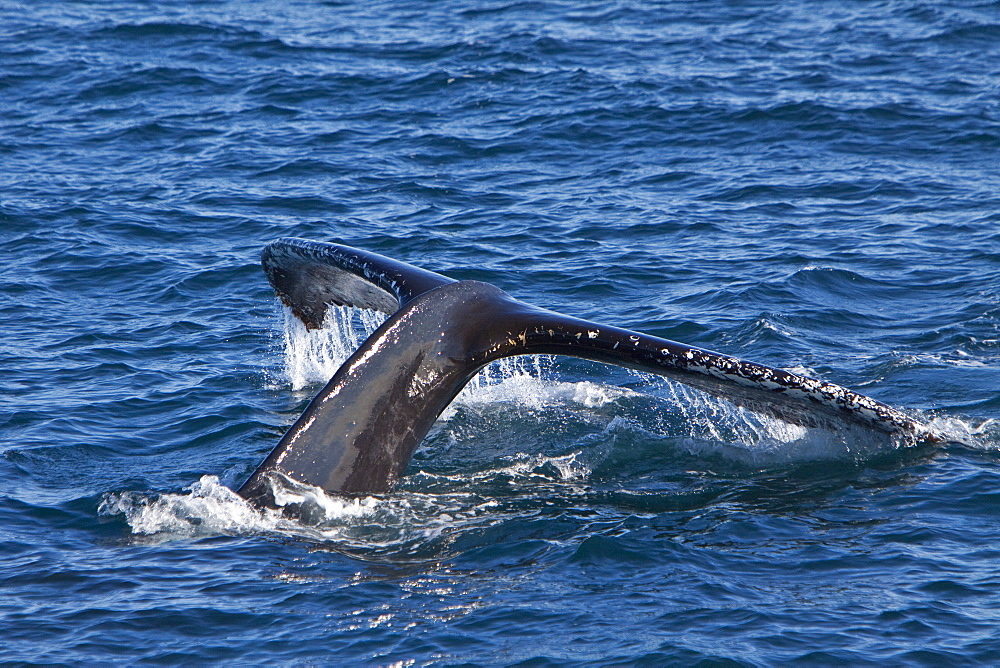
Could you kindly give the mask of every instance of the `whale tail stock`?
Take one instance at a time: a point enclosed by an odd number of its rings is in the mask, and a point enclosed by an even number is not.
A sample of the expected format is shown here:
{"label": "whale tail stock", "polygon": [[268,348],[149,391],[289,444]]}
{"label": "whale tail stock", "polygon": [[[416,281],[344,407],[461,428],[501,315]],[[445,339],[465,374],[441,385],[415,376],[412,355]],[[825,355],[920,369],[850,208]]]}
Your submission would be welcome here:
{"label": "whale tail stock", "polygon": [[387,492],[407,467],[414,450],[442,411],[483,366],[502,357],[533,354],[569,355],[659,374],[751,410],[800,425],[820,427],[846,421],[913,438],[935,440],[927,428],[898,410],[840,386],[641,333],[577,319],[517,301],[493,285],[474,281],[457,281],[389,258],[344,246],[285,237],[268,245],[262,252],[262,265],[279,298],[310,328],[321,328],[329,304],[375,309],[390,316],[339,369],[238,492],[260,506],[275,506],[273,479],[285,477],[343,495]]}

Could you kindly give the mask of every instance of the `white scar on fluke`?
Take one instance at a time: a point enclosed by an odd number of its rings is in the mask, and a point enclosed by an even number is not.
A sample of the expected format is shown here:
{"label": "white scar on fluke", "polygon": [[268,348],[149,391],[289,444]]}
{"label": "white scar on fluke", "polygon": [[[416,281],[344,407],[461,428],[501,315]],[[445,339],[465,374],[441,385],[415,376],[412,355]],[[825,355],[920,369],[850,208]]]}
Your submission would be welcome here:
{"label": "white scar on fluke", "polygon": [[274,485],[285,479],[317,486],[330,493],[355,495],[387,492],[404,472],[415,449],[440,414],[477,372],[492,361],[512,356],[546,354],[578,357],[661,375],[743,407],[796,425],[821,428],[846,422],[893,434],[910,443],[941,440],[929,427],[901,411],[838,385],[641,333],[574,318],[520,302],[493,285],[475,281],[459,281],[375,254],[336,244],[284,237],[266,246],[262,253],[262,266],[277,295],[309,329],[320,328],[330,304],[376,310],[390,317],[345,361],[238,493],[259,506],[275,507]]}

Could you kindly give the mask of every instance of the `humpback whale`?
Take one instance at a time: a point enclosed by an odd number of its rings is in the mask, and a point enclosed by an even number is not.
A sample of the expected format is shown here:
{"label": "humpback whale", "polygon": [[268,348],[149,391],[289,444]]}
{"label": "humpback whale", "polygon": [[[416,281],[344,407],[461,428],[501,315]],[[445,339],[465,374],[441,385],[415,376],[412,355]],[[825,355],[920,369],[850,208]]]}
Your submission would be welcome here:
{"label": "humpback whale", "polygon": [[353,495],[387,492],[404,472],[414,451],[439,415],[478,371],[491,362],[508,356],[542,354],[573,356],[662,375],[745,408],[803,426],[821,427],[847,421],[901,436],[911,442],[936,439],[927,427],[897,409],[838,385],[642,333],[579,319],[520,302],[489,283],[456,280],[373,253],[337,244],[282,237],[262,249],[262,266],[277,295],[309,329],[321,328],[330,304],[378,310],[390,317],[348,358],[237,493],[260,507],[276,507],[273,485],[291,482],[317,486],[332,494]]}

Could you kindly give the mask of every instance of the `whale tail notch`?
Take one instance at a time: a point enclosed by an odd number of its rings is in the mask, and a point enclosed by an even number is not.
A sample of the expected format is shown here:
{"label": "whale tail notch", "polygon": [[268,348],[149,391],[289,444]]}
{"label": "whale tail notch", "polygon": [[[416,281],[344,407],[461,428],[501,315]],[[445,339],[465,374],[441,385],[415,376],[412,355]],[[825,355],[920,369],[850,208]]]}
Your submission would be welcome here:
{"label": "whale tail notch", "polygon": [[753,411],[805,426],[823,426],[845,421],[916,439],[936,439],[926,427],[898,410],[840,386],[649,335],[574,318],[519,302],[494,286],[474,281],[459,281],[381,256],[331,243],[283,237],[264,248],[261,264],[280,298],[310,328],[320,328],[329,303],[375,309],[390,316],[341,367],[238,492],[258,505],[274,506],[273,478],[283,476],[341,494],[368,494],[388,491],[407,466],[414,450],[449,403],[483,366],[502,357],[536,354],[568,355],[659,374]]}

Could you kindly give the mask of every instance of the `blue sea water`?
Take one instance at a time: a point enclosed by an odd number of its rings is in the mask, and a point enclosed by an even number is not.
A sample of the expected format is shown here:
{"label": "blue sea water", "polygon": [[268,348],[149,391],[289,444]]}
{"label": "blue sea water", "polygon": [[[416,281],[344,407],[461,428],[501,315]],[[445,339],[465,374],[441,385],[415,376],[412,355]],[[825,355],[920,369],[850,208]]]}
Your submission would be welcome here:
{"label": "blue sea water", "polygon": [[[182,1],[121,3],[5,0],[0,6],[0,558],[0,663],[210,663],[372,665],[996,664],[1000,659],[1000,39],[998,2],[469,2]],[[530,303],[794,370],[857,389],[933,423],[949,440],[903,448],[866,433],[848,439],[811,436],[648,376],[562,358],[524,359],[490,371],[446,410],[392,494],[352,500],[316,496],[322,520],[305,524],[258,513],[231,493],[266,455],[346,353],[352,313],[309,335],[278,304],[257,264],[261,247],[281,235],[340,241],[460,278],[489,281]]]}

